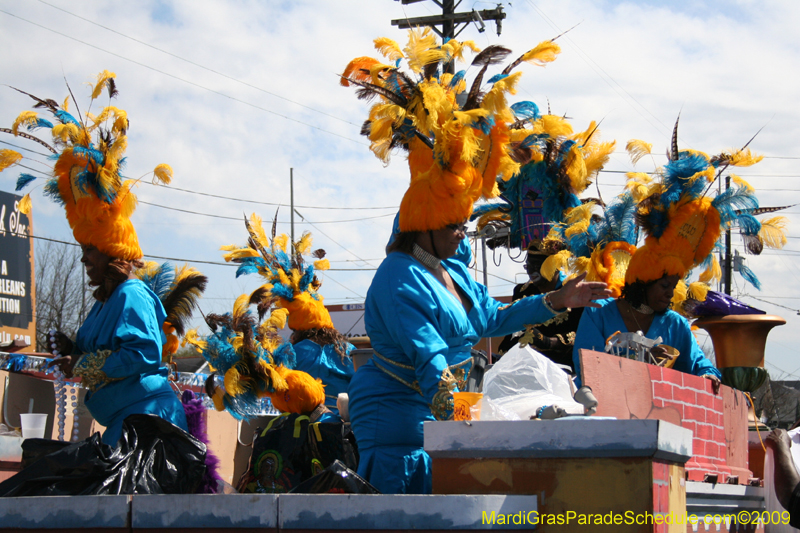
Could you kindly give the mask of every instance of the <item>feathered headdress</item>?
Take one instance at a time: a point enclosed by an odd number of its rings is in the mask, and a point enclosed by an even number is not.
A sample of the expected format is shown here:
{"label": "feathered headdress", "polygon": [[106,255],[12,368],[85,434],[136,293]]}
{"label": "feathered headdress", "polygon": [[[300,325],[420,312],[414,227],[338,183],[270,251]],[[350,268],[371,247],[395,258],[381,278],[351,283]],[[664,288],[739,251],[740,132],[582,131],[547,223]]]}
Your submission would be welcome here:
{"label": "feathered headdress", "polygon": [[[26,111],[19,115],[10,129],[0,127],[1,131],[33,140],[44,146],[54,154],[53,177],[45,184],[45,194],[64,206],[69,224],[77,241],[84,245],[91,245],[110,257],[127,260],[139,259],[143,255],[130,217],[136,207],[136,197],[131,190],[134,181],[122,179],[121,170],[125,162],[124,154],[127,144],[128,117],[124,110],[112,106],[104,107],[97,116],[91,113],[91,105],[84,116],[69,114],[68,107],[70,97],[66,98],[61,106],[52,99],[44,100],[19,90],[36,101],[34,108],[47,110],[54,116],[58,125],[39,117],[37,111]],[[100,97],[105,90],[111,99],[117,95],[114,73],[104,71],[98,75],[96,84],[92,85],[91,102]],[[21,161],[22,155],[12,150],[0,150],[0,171]],[[172,180],[172,169],[163,163],[154,170],[155,178],[166,185]],[[53,138],[53,145],[19,129],[33,130],[39,128],[50,128]],[[20,190],[36,179],[33,175],[23,173],[18,178],[16,190]],[[30,194],[26,194],[20,204],[20,210],[29,214],[31,206]]]}
{"label": "feathered headdress", "polygon": [[[193,345],[204,357],[214,372],[206,382],[207,393],[212,396],[216,410],[226,409],[239,419],[252,417],[260,413],[260,399],[276,393],[285,393],[288,384],[277,367],[282,366],[294,367],[295,353],[290,343],[284,341],[277,332],[285,325],[285,315],[280,313],[271,316],[260,324],[249,308],[250,295],[243,294],[235,301],[232,313],[206,315],[206,322],[212,331],[211,335],[201,339],[195,330],[187,332],[183,342]],[[221,376],[224,384],[220,387],[215,384],[214,375]]]}
{"label": "feathered headdress", "polygon": [[179,348],[180,338],[186,333],[186,326],[207,284],[207,277],[192,267],[187,265],[173,268],[170,263],[159,264],[155,262],[146,262],[145,266],[135,271],[134,275],[148,286],[158,297],[165,309],[167,315],[162,327],[167,339],[162,348],[162,362],[166,364],[172,364],[172,358]]}
{"label": "feathered headdress", "polygon": [[[328,260],[324,259],[325,251],[321,249],[311,252],[312,236],[306,231],[297,242],[290,243],[288,235],[275,236],[275,222],[272,228],[272,239],[268,238],[263,228],[261,218],[254,214],[245,222],[249,235],[248,246],[242,247],[237,245],[223,246],[225,260],[240,263],[236,275],[259,273],[267,282],[251,294],[249,303],[257,305],[260,317],[272,309],[272,315],[288,315],[288,326],[296,331],[324,328],[334,328],[331,318],[318,291],[321,284],[314,272],[330,268]],[[307,264],[303,256],[310,254],[314,260]]]}
{"label": "feathered headdress", "polygon": [[614,298],[620,296],[628,264],[635,251],[638,234],[635,220],[636,204],[630,192],[624,192],[615,198],[610,205],[603,207],[601,215],[593,212],[596,206],[595,202],[590,201],[565,212],[564,221],[551,229],[545,241],[560,243],[564,250],[550,256],[544,263],[541,270],[544,277],[551,280],[558,269],[571,274],[587,273],[587,281],[603,281],[608,284]]}
{"label": "feathered headdress", "polygon": [[571,126],[564,118],[548,114],[541,117],[537,106],[532,102],[520,102],[510,106],[517,120],[510,127],[513,153],[518,161],[528,160],[517,174],[506,182],[498,181],[502,203],[487,204],[477,207],[473,216],[479,215],[478,230],[490,224],[497,230],[503,226],[509,229],[507,239],[496,239],[487,243],[492,247],[504,245],[510,248],[526,248],[530,242],[543,239],[552,225],[564,222],[564,215],[568,210],[580,206],[582,202],[579,198],[605,164],[616,142],[600,142],[596,123],[592,122],[586,131],[575,134]]}
{"label": "feathered headdress", "polygon": [[[497,197],[497,178],[508,179],[518,172],[520,164],[509,150],[511,139],[509,126],[515,119],[506,101],[506,95],[514,92],[521,73],[511,73],[522,61],[541,65],[553,61],[561,49],[552,41],[544,42],[512,62],[500,73],[487,80],[489,88],[482,87],[488,66],[503,62],[512,51],[494,44],[480,51],[472,41],[460,42],[453,39],[439,45],[430,28],[410,29],[408,45],[402,51],[396,42],[387,38],[375,39],[375,48],[388,60],[388,64],[369,57],[356,58],[349,63],[342,75],[341,85],[358,85],[358,98],[369,100],[378,97],[380,101],[373,106],[361,132],[371,140],[371,149],[384,163],[388,163],[392,149],[399,147],[407,151],[412,183],[400,203],[400,231],[424,231],[437,229],[468,219],[476,199]],[[470,65],[479,69],[468,90],[464,69],[452,75],[446,66],[462,58],[467,48],[477,53]],[[398,67],[404,59],[411,72],[401,72]]]}
{"label": "feathered headdress", "polygon": [[[678,150],[676,121],[667,165],[656,172],[655,179],[643,173],[629,174],[629,190],[639,200],[637,218],[646,235],[645,243],[637,252],[631,262],[626,275],[626,282],[650,282],[667,275],[676,275],[683,279],[694,267],[702,266],[704,270],[700,275],[699,281],[704,284],[720,278],[721,270],[713,252],[722,231],[737,224],[750,253],[760,253],[764,246],[780,248],[786,243],[783,231],[785,220],[782,216],[760,222],[753,216],[783,208],[760,209],[754,189],[738,176],[730,175],[731,187],[713,197],[708,195],[711,186],[730,166],[751,166],[763,158],[751,153],[747,146],[712,156],[693,150]],[[633,157],[637,158],[648,151],[645,142],[633,141],[628,145]],[[758,288],[760,283],[752,273],[747,279]]]}

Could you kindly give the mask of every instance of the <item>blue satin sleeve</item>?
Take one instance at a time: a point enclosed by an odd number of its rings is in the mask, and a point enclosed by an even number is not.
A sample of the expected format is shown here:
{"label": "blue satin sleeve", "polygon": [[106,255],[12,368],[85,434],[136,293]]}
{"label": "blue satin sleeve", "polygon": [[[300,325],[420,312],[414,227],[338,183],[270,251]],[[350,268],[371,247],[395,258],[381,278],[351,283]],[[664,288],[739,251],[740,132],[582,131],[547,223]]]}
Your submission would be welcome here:
{"label": "blue satin sleeve", "polygon": [[129,280],[120,286],[105,303],[96,303],[80,330],[76,339],[76,344],[80,352],[89,354],[101,350],[109,350],[113,353],[107,357],[101,369],[109,379],[117,379],[158,370],[161,362],[161,351],[164,337],[161,326],[166,315],[160,302],[140,280]]}
{"label": "blue satin sleeve", "polygon": [[480,338],[506,335],[522,330],[528,325],[541,324],[553,318],[557,314],[548,309],[544,304],[542,295],[533,295],[522,298],[509,304],[505,304],[490,297],[485,286],[471,280],[468,275],[464,277],[462,272],[461,276],[462,282],[468,282],[475,299],[475,304],[481,316],[472,320]]}

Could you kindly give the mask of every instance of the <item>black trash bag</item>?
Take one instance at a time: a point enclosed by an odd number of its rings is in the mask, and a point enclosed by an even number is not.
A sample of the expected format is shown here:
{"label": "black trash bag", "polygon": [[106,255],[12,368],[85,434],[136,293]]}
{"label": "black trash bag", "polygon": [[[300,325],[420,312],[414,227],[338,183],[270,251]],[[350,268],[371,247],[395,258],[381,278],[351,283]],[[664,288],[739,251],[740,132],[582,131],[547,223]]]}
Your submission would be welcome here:
{"label": "black trash bag", "polygon": [[0,496],[103,495],[138,494],[171,494],[194,493],[201,481],[206,469],[205,462],[206,446],[188,433],[157,416],[138,414],[127,417],[123,422],[122,435],[115,448],[102,443],[99,432],[78,443],[60,443],[44,439],[30,439],[23,442],[23,453],[27,466],[15,475],[0,484]]}
{"label": "black trash bag", "polygon": [[335,460],[332,464],[320,473],[305,481],[293,488],[289,493],[299,493],[316,494],[327,493],[350,494],[381,494],[376,488],[354,471],[348,468],[340,460]]}
{"label": "black trash bag", "polygon": [[272,420],[264,431],[259,429],[253,442],[253,450],[247,469],[241,477],[237,485],[237,491],[241,493],[285,493],[321,472],[336,460],[340,460],[346,467],[356,471],[358,464],[358,454],[355,439],[348,426],[339,417],[337,422],[312,422],[309,416],[285,413]]}

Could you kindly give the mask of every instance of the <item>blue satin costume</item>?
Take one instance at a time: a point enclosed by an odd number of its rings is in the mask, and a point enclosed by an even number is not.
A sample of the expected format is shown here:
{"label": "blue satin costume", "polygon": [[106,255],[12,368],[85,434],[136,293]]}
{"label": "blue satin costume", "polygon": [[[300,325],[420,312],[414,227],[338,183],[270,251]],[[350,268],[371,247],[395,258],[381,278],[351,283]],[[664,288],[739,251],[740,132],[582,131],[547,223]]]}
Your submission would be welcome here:
{"label": "blue satin costume", "polygon": [[431,493],[431,458],[423,451],[423,422],[450,418],[452,405],[446,402],[452,397],[443,386],[443,372],[448,369],[458,386],[463,388],[472,364],[471,349],[482,337],[499,336],[521,330],[525,324],[544,322],[555,315],[544,306],[541,296],[527,297],[507,306],[489,297],[486,287],[472,280],[465,264],[455,257],[441,262],[454,281],[473,305],[469,313],[442,284],[413,257],[400,251],[388,255],[377,271],[367,295],[365,325],[375,354],[353,377],[349,390],[349,410],[360,453],[359,473],[383,493]]}
{"label": "blue satin costume", "polygon": [[[303,371],[315,378],[320,378],[325,386],[325,406],[338,416],[337,400],[339,393],[346,393],[355,371],[352,360],[348,357],[343,359],[335,350],[333,343],[321,347],[310,339],[305,339],[293,345],[296,356],[296,364],[295,369]],[[354,348],[353,344],[347,343],[346,352],[348,356]]]}
{"label": "blue satin costume", "polygon": [[97,301],[77,334],[74,352],[84,354],[75,365],[74,374],[80,375],[85,386],[90,389],[85,398],[86,407],[97,421],[106,427],[103,437],[103,443],[115,446],[120,437],[123,419],[132,414],[155,414],[185,430],[187,425],[183,406],[167,380],[168,370],[161,363],[161,350],[165,339],[161,327],[166,316],[163,306],[156,295],[141,280],[133,279],[120,284],[105,303]]}
{"label": "blue satin costume", "polygon": [[[721,373],[703,353],[691,331],[690,326],[686,319],[674,311],[668,310],[663,313],[656,313],[645,336],[650,339],[662,338],[662,343],[676,348],[680,353],[672,369],[699,376],[710,374],[721,379]],[[618,331],[628,331],[614,299],[598,300],[603,306],[599,308],[585,308],[577,330],[573,351],[574,368],[577,374],[576,383],[579,387],[581,372],[579,361],[579,350],[583,348],[603,352],[608,338]]]}

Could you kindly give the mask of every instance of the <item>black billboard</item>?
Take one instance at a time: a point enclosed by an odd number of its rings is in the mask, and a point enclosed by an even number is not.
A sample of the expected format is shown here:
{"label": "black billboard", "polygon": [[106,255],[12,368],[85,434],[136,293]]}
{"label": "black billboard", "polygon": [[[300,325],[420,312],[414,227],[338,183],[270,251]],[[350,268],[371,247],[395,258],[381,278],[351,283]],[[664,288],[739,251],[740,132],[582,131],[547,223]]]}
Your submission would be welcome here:
{"label": "black billboard", "polygon": [[17,339],[21,339],[30,344],[35,344],[35,312],[33,244],[31,222],[31,217],[20,212],[18,205],[22,197],[14,194],[0,191],[0,342],[6,342]]}

